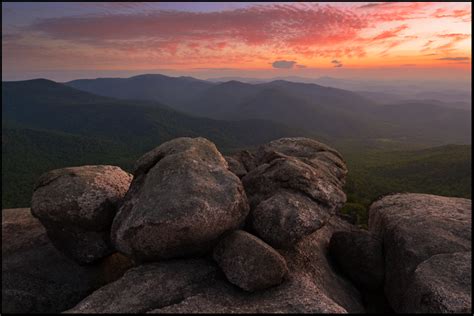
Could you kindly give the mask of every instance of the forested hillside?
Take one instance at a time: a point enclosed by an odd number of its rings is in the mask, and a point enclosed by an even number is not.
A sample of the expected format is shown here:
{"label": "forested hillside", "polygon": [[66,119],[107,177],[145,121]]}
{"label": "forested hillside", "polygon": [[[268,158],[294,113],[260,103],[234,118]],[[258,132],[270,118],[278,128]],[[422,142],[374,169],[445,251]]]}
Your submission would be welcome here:
{"label": "forested hillside", "polygon": [[471,198],[471,181],[472,177],[471,160],[471,145],[449,145],[416,150],[354,150],[353,148],[342,151],[348,166],[349,171],[345,189],[348,199],[348,203],[344,209],[347,212],[357,213],[360,223],[367,223],[367,208],[372,201],[378,197],[387,193],[402,192],[425,193],[447,196]]}
{"label": "forested hillside", "polygon": [[224,151],[255,145],[285,136],[311,135],[307,132],[265,120],[249,120],[228,122],[196,117],[180,113],[156,102],[121,100],[106,98],[84,92],[47,80],[41,79],[17,82],[2,82],[2,208],[28,206],[33,184],[40,174],[51,169],[67,166],[86,164],[117,164],[127,169],[137,157],[165,141],[182,136],[196,137],[201,136],[211,140]]}

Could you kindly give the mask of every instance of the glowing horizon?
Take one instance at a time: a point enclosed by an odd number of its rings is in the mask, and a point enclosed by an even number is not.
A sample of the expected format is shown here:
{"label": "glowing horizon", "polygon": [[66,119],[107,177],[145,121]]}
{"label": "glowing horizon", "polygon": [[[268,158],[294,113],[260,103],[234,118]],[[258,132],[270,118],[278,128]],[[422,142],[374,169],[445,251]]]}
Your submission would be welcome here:
{"label": "glowing horizon", "polygon": [[471,79],[471,2],[452,3],[448,2],[306,3],[8,3],[2,2],[2,81],[21,78],[46,77],[58,80],[71,77],[95,77],[110,73],[133,74],[151,72],[156,69],[165,74],[189,74],[200,78],[224,76],[252,76],[257,78],[285,75],[303,76],[328,75],[337,77],[406,78],[426,79],[436,77],[446,79],[460,78]]}

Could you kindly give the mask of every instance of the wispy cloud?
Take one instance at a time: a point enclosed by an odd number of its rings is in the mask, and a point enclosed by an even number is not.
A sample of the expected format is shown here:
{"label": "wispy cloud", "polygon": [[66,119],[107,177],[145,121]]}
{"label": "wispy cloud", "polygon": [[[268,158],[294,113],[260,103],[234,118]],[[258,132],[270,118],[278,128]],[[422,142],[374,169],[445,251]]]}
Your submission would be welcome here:
{"label": "wispy cloud", "polygon": [[404,24],[390,30],[385,31],[374,37],[372,40],[373,41],[384,39],[386,39],[396,37],[404,30],[408,28],[408,25]]}
{"label": "wispy cloud", "polygon": [[447,39],[450,41],[447,43],[437,47],[436,49],[441,50],[448,51],[453,49],[457,43],[458,43],[471,37],[471,35],[469,34],[454,33],[451,33],[447,34],[439,34],[438,37],[443,39]]}
{"label": "wispy cloud", "polygon": [[469,17],[470,19],[471,14],[471,10],[467,8],[468,9],[462,9],[452,10],[445,8],[438,8],[432,15],[433,17],[438,18],[460,18]]}
{"label": "wispy cloud", "polygon": [[437,60],[454,61],[463,61],[470,60],[470,58],[468,57],[445,57],[441,58],[437,58]]}
{"label": "wispy cloud", "polygon": [[363,5],[358,7],[360,9],[366,9],[379,8],[385,6],[389,6],[393,4],[393,3],[386,2],[383,2],[379,3],[371,3]]}

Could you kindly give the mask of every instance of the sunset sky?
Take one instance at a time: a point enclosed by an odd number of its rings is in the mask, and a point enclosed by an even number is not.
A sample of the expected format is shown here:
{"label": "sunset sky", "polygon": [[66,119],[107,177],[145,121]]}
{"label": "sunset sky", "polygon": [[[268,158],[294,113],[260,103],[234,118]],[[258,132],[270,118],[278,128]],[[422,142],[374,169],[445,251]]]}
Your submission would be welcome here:
{"label": "sunset sky", "polygon": [[171,75],[190,75],[200,78],[235,76],[264,78],[289,75],[307,77],[331,76],[335,77],[383,79],[400,78],[429,79],[435,78],[452,79],[469,79],[471,75],[471,2],[449,3],[408,2],[308,3],[105,3],[2,3],[2,80],[18,80],[42,77],[60,81],[79,78],[122,77],[143,73],[161,73]]}

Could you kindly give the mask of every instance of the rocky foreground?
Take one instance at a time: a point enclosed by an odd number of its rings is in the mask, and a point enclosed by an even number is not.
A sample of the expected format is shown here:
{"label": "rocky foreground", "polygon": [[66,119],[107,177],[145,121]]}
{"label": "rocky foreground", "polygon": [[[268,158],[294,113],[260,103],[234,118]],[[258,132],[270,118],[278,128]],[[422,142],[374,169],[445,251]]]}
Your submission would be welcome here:
{"label": "rocky foreground", "polygon": [[91,313],[342,313],[391,312],[471,313],[471,200],[422,194],[394,194],[383,197],[373,203],[370,209],[368,231],[360,229],[346,221],[339,211],[346,200],[343,188],[347,171],[343,158],[337,151],[314,140],[303,138],[285,138],[268,143],[253,151],[242,151],[224,158],[214,144],[203,138],[179,138],[165,143],[144,155],[137,161],[132,176],[116,166],[88,166],[65,168],[46,173],[38,181],[32,199],[31,209],[8,209],[2,211],[2,313],[42,312]]}

